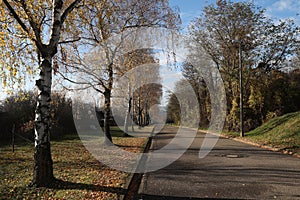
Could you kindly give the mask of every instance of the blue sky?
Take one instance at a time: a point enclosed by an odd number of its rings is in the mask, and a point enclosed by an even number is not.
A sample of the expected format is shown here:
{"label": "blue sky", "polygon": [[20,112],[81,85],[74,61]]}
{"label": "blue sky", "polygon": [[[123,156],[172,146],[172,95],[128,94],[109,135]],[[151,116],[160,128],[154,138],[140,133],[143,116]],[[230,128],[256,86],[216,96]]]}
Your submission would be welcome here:
{"label": "blue sky", "polygon": [[[266,13],[269,17],[274,18],[275,21],[280,19],[289,18],[293,18],[300,26],[300,16],[296,14],[300,12],[300,0],[253,0],[254,4],[261,7],[266,9]],[[169,0],[171,7],[177,6],[180,8],[182,21],[183,21],[183,28],[185,29],[192,19],[201,14],[203,7],[211,4],[215,4],[217,0]],[[239,2],[241,1],[235,0],[230,0],[233,2]],[[244,2],[251,2],[252,0],[244,0]]]}

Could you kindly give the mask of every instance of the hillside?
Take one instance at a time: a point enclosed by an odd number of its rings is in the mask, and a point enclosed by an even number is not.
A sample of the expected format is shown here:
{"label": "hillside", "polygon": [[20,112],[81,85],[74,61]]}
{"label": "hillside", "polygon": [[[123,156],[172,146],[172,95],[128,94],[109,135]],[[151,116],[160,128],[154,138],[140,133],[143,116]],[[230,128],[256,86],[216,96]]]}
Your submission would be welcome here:
{"label": "hillside", "polygon": [[245,139],[255,142],[262,145],[266,145],[282,149],[283,150],[288,150],[294,152],[300,152],[300,112],[294,112],[296,113],[291,113],[272,119],[256,129],[250,132],[245,134]]}

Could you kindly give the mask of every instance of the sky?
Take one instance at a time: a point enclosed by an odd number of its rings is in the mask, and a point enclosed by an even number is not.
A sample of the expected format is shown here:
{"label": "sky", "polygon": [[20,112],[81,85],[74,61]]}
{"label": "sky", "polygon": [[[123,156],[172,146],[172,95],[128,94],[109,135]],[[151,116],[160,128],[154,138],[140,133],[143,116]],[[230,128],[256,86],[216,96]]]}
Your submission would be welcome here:
{"label": "sky", "polygon": [[[300,0],[244,0],[244,2],[251,2],[253,1],[255,5],[259,6],[262,8],[266,9],[266,14],[270,17],[276,20],[287,18],[293,18],[300,26],[300,16],[296,14],[300,12]],[[169,0],[171,7],[175,7],[175,6],[179,7],[181,13],[181,17],[183,24],[183,29],[186,29],[187,26],[191,21],[193,19],[201,14],[203,7],[211,4],[215,4],[217,0]],[[230,0],[233,2],[241,2],[238,0]]]}

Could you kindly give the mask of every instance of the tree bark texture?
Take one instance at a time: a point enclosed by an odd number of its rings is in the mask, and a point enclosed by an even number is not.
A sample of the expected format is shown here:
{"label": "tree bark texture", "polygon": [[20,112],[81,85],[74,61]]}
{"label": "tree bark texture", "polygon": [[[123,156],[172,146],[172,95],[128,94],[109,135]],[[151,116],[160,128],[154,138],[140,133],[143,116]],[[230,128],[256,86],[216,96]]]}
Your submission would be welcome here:
{"label": "tree bark texture", "polygon": [[43,59],[40,68],[40,78],[36,81],[36,85],[39,90],[37,102],[36,114],[35,125],[35,141],[34,164],[34,171],[33,184],[39,187],[48,186],[54,180],[53,169],[53,163],[51,155],[50,144],[50,129],[51,121],[50,123],[51,115],[50,110],[51,96],[52,74],[52,57],[48,57]]}

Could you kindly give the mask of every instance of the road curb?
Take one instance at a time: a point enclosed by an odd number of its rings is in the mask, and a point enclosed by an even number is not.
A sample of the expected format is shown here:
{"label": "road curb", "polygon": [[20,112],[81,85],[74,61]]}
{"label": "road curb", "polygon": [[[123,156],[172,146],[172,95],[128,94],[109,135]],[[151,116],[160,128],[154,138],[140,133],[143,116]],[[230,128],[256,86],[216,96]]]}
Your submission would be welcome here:
{"label": "road curb", "polygon": [[[143,198],[142,194],[146,187],[147,181],[146,181],[148,177],[147,174],[148,173],[144,173],[142,177],[140,186],[138,190],[138,199],[141,199],[139,200],[143,199]],[[148,153],[150,149],[153,149],[154,142],[153,144],[152,140],[153,142],[152,138],[151,137],[151,141],[152,139],[150,147],[148,151]],[[153,130],[154,132],[154,129]]]}
{"label": "road curb", "polygon": [[300,155],[291,151],[285,150],[280,148],[276,148],[271,146],[266,145],[262,145],[249,140],[240,138],[232,137],[221,134],[217,134],[213,132],[205,130],[198,130],[198,132],[207,133],[221,137],[232,140],[240,142],[254,146],[264,149],[269,150],[274,152],[278,152],[283,154],[292,156],[298,158],[300,158]]}
{"label": "road curb", "polygon": [[[143,180],[144,173],[132,173],[130,177],[131,177],[129,183],[128,183],[126,188],[127,188],[126,192],[123,198],[123,200],[127,200],[138,199],[138,193],[142,184],[142,186],[144,185]],[[154,126],[153,130],[152,128],[151,136],[149,137],[145,147],[143,153],[148,153],[152,143],[152,137],[156,126]],[[141,156],[141,157],[137,166],[138,169],[139,167],[140,169],[141,165],[145,164],[146,161],[144,156]]]}

